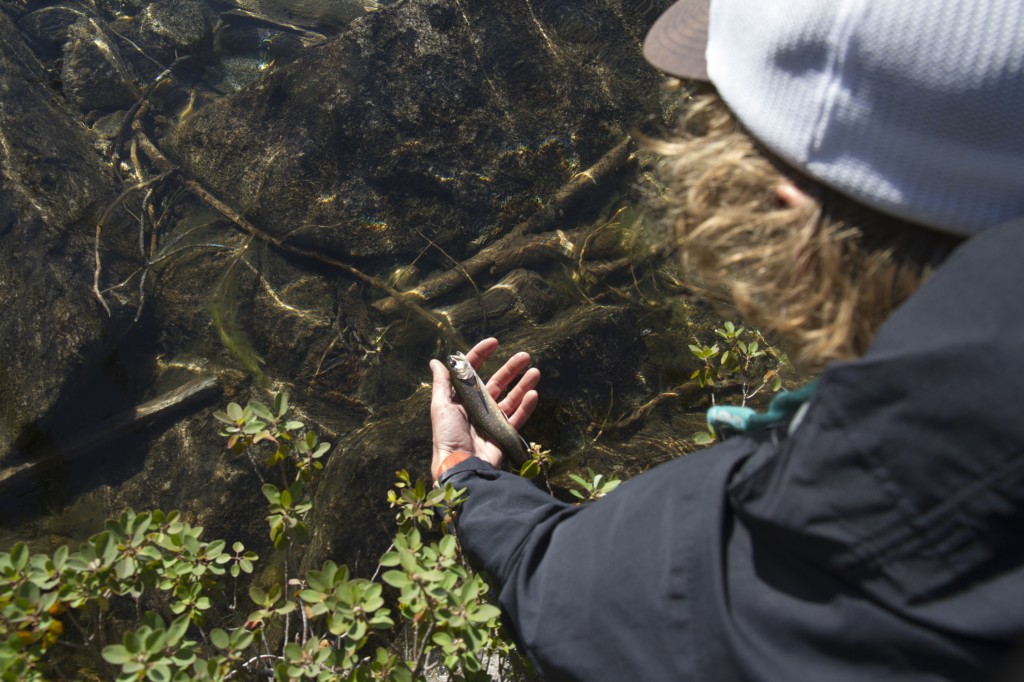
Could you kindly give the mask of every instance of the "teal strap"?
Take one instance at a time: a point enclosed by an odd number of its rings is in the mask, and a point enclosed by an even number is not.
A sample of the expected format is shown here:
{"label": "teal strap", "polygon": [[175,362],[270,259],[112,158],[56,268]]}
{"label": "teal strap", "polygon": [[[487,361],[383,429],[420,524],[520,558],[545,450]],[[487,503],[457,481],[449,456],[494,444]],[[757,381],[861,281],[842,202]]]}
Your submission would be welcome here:
{"label": "teal strap", "polygon": [[748,407],[730,406],[713,406],[707,412],[707,423],[713,433],[719,433],[723,430],[742,432],[762,429],[789,420],[812,395],[817,381],[815,380],[797,390],[780,392],[770,403],[768,409],[762,414]]}

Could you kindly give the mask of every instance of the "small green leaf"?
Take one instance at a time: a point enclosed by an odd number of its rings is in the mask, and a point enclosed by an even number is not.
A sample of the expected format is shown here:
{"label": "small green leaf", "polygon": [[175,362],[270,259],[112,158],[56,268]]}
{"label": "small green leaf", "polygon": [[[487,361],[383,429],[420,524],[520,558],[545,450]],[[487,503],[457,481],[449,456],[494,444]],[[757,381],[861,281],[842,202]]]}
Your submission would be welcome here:
{"label": "small green leaf", "polygon": [[321,590],[311,589],[300,590],[298,597],[308,603],[313,603],[323,601],[326,599],[326,595]]}
{"label": "small green leaf", "polygon": [[190,622],[187,617],[180,617],[171,623],[167,630],[167,636],[166,645],[171,648],[176,647],[178,643],[187,631]]}
{"label": "small green leaf", "polygon": [[302,661],[303,652],[301,646],[293,642],[286,645],[284,651],[286,659],[293,662]]}
{"label": "small green leaf", "polygon": [[229,635],[223,630],[218,628],[211,631],[210,638],[215,647],[219,649],[226,650],[229,648]]}
{"label": "small green leaf", "polygon": [[261,606],[266,606],[274,600],[268,600],[268,594],[263,590],[255,586],[250,586],[249,591],[250,598],[255,603]]}
{"label": "small green leaf", "polygon": [[537,460],[531,459],[524,462],[520,470],[520,476],[529,479],[533,479],[541,473],[541,468]]}
{"label": "small green leaf", "polygon": [[172,678],[170,667],[165,662],[161,661],[154,664],[147,672],[146,679],[152,682],[170,682]]}
{"label": "small green leaf", "polygon": [[402,589],[412,584],[411,580],[405,572],[396,570],[383,572],[382,578],[386,583],[398,589]]}
{"label": "small green leaf", "polygon": [[271,422],[275,421],[275,415],[271,412],[267,406],[260,402],[256,401],[249,401],[248,406],[258,418],[267,422]]}
{"label": "small green leaf", "polygon": [[269,483],[267,483],[262,486],[262,492],[268,501],[275,504],[279,502],[281,496],[281,492],[277,487]]}
{"label": "small green leaf", "polygon": [[236,650],[243,650],[250,646],[254,637],[254,633],[243,629],[236,629],[230,635],[231,645]]}
{"label": "small green leaf", "polygon": [[282,417],[288,411],[288,394],[283,392],[277,394],[275,397],[275,412],[278,418]]}
{"label": "small green leaf", "polygon": [[133,654],[129,652],[125,646],[120,644],[115,644],[104,647],[102,651],[102,657],[109,663],[120,666],[127,662],[133,658]]}
{"label": "small green leaf", "polygon": [[488,604],[481,604],[468,615],[470,621],[478,623],[484,623],[499,617],[501,614],[500,610],[495,606]]}
{"label": "small green leaf", "polygon": [[700,431],[693,434],[693,440],[696,444],[701,445],[708,445],[714,442],[715,438],[711,433],[704,431]]}

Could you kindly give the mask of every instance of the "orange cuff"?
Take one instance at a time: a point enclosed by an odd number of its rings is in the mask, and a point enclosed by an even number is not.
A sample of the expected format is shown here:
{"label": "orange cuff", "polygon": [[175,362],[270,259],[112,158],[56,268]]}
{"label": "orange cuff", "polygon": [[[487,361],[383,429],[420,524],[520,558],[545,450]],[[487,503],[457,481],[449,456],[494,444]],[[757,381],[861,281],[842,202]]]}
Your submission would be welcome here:
{"label": "orange cuff", "polygon": [[434,475],[435,481],[441,478],[447,470],[468,459],[474,455],[463,451],[456,451],[449,454],[444,458],[439,466],[437,471]]}

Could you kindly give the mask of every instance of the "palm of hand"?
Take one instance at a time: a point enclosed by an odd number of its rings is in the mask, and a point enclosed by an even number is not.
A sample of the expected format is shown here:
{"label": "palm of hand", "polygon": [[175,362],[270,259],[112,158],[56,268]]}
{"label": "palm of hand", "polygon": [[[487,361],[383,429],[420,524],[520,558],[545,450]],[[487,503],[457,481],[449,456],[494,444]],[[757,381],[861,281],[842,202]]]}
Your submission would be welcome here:
{"label": "palm of hand", "polygon": [[[465,409],[454,399],[448,370],[440,361],[432,360],[431,365],[433,376],[431,415],[433,435],[433,456],[432,471],[436,471],[447,455],[457,451],[467,452],[500,468],[504,459],[500,448],[481,434],[471,425]],[[520,375],[518,382],[498,404],[500,408],[514,428],[520,429],[536,408],[538,397],[535,387],[539,381],[540,373],[536,368],[529,369],[530,357],[526,352],[520,352],[512,356],[487,382],[486,389],[496,399]],[[496,339],[489,338],[478,343],[467,353],[467,357],[476,369],[499,347]]]}

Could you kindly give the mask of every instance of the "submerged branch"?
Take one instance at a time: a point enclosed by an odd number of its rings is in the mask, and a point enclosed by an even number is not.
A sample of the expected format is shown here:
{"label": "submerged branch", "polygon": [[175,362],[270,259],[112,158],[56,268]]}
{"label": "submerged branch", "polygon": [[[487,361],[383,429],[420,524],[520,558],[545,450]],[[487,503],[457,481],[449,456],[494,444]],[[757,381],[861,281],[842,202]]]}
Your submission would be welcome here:
{"label": "submerged branch", "polygon": [[216,377],[201,377],[187,382],[153,399],[117,415],[80,434],[65,445],[44,453],[33,460],[7,469],[0,473],[0,486],[9,483],[22,475],[41,470],[57,462],[69,460],[92,451],[127,430],[137,427],[154,418],[177,408],[186,403],[208,396],[219,387]]}
{"label": "submerged branch", "polygon": [[[438,330],[452,347],[466,347],[465,343],[447,319],[437,313],[426,309],[413,300],[408,299],[381,278],[365,273],[349,264],[320,252],[287,243],[286,239],[266,232],[252,223],[239,212],[215,196],[211,192],[194,180],[183,177],[182,182],[188,190],[234,224],[254,237],[273,246],[282,251],[316,261],[342,271],[354,278],[378,289],[395,300],[397,305],[419,317]],[[141,147],[157,166],[167,169],[175,166],[142,132],[137,134]]]}
{"label": "submerged branch", "polygon": [[[697,381],[693,380],[683,384],[670,391],[663,392],[655,396],[642,405],[635,408],[617,421],[610,423],[606,422],[600,425],[601,432],[626,428],[645,418],[652,410],[665,401],[684,398],[689,399],[708,389],[701,387]],[[715,386],[717,393],[727,392],[729,393],[742,388],[741,382],[734,380],[721,380]],[[590,428],[595,428],[593,423]]]}
{"label": "submerged branch", "polygon": [[[548,232],[532,240],[530,236],[556,223],[570,204],[586,189],[598,184],[606,177],[622,167],[631,156],[633,144],[631,138],[626,138],[588,169],[576,175],[558,190],[545,206],[512,229],[509,233],[449,270],[428,279],[412,290],[375,302],[374,306],[384,312],[393,312],[397,306],[425,303],[454,290],[465,281],[485,272],[506,271],[522,264],[519,260],[524,253],[530,253],[538,242],[542,245],[549,245],[562,235],[561,231]],[[565,247],[564,241],[560,246]]]}
{"label": "submerged branch", "polygon": [[453,345],[466,345],[458,343],[458,334],[447,320],[438,314],[404,298],[402,293],[392,287],[380,278],[363,272],[351,265],[320,252],[289,244],[284,239],[268,233],[257,227],[232,208],[218,199],[194,180],[185,180],[185,185],[189,190],[238,226],[257,238],[272,245],[285,252],[311,259],[343,271],[354,278],[379,289],[390,296],[402,307],[418,316],[434,327]]}
{"label": "submerged branch", "polygon": [[167,170],[158,175],[130,187],[125,190],[106,208],[97,221],[95,230],[94,253],[93,293],[109,317],[112,313],[101,291],[100,286],[102,271],[101,244],[103,229],[113,212],[131,193],[147,188],[165,178],[171,172]]}

